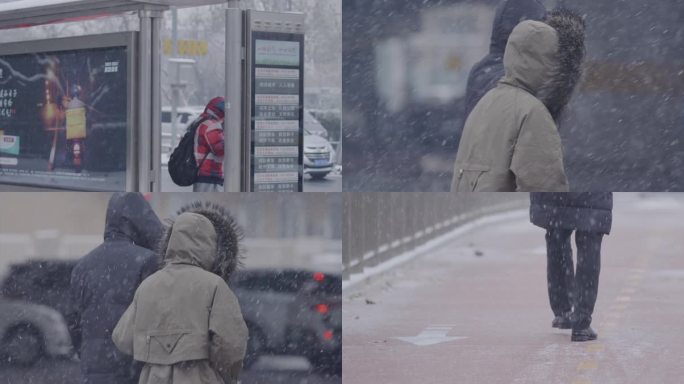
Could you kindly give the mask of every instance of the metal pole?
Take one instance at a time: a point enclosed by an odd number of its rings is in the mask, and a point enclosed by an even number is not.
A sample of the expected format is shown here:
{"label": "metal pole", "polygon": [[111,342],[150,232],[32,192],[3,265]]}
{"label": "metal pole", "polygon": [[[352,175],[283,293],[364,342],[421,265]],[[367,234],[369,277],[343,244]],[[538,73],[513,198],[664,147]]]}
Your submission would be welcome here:
{"label": "metal pole", "polygon": [[139,45],[139,60],[138,64],[139,68],[138,95],[138,118],[139,118],[137,130],[138,142],[138,161],[137,168],[139,175],[138,192],[149,192],[151,189],[151,155],[150,150],[152,145],[151,108],[152,81],[151,77],[152,55],[152,24],[150,11],[139,11],[140,22]]}
{"label": "metal pole", "polygon": [[242,93],[243,62],[244,58],[243,37],[243,12],[240,8],[240,0],[229,0],[226,15],[226,97],[231,106],[226,112],[224,127],[224,133],[226,140],[226,149],[224,159],[224,180],[226,192],[241,192],[246,191],[247,186],[242,185],[242,148],[243,139],[242,124],[243,120],[242,115],[243,106]]}
{"label": "metal pole", "polygon": [[152,39],[151,46],[152,60],[151,67],[152,71],[151,78],[151,96],[152,114],[151,119],[152,129],[151,152],[152,156],[151,167],[151,180],[152,184],[151,189],[152,192],[161,192],[161,57],[162,53],[161,40],[161,27],[163,14],[160,12],[152,12]]}
{"label": "metal pole", "polygon": [[351,202],[352,194],[342,194],[343,205],[342,214],[342,237],[343,241],[342,258],[342,278],[346,281],[349,277],[350,273],[351,255],[350,248],[352,245],[353,240],[351,238],[352,223],[351,218]]}
{"label": "metal pole", "polygon": [[139,64],[139,72],[138,93],[139,97],[138,150],[138,165],[139,179],[138,192],[160,192],[161,164],[161,124],[160,120],[161,86],[160,76],[161,68],[160,48],[161,20],[161,12],[142,10],[139,14],[140,21]]}
{"label": "metal pole", "polygon": [[[172,102],[171,125],[172,129],[171,134],[171,151],[176,147],[177,128],[178,107],[179,97],[180,75],[180,71],[181,67],[180,63],[175,63],[175,82],[172,86]],[[173,6],[172,13],[172,57],[174,58],[178,57],[178,29],[177,25],[178,21],[178,15],[177,8]]]}

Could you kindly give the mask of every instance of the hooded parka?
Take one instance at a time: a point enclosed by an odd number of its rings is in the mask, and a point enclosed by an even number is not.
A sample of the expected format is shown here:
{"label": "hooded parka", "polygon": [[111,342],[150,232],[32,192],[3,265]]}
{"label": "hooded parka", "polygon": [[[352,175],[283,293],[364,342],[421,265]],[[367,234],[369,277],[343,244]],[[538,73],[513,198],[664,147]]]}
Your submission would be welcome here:
{"label": "hooded parka", "polygon": [[140,193],[114,193],[110,199],[107,210],[104,237],[104,242],[79,261],[72,271],[70,290],[70,306],[66,316],[73,344],[79,353],[81,362],[81,384],[117,384],[136,383],[141,366],[134,363],[132,358],[119,352],[112,342],[111,338],[112,330],[121,316],[132,301],[136,289],[140,283],[157,269],[159,262],[154,251],[162,233],[162,225],[153,210]]}
{"label": "hooded parka", "polygon": [[160,250],[164,256],[164,267],[144,281],[137,290],[133,301],[122,317],[114,330],[113,341],[122,352],[133,356],[135,360],[145,362],[139,384],[182,384],[199,383],[208,384],[237,383],[246,349],[248,333],[237,299],[224,281],[237,266],[239,257],[238,241],[240,236],[232,219],[226,212],[197,205],[194,210],[188,208],[178,217],[162,240]]}
{"label": "hooded parka", "polygon": [[548,24],[530,20],[518,24],[509,37],[504,56],[505,75],[496,87],[483,97],[467,119],[457,155],[451,189],[455,192],[474,191],[514,191],[563,192],[569,189],[564,169],[561,142],[554,119],[559,116],[579,78],[580,66],[584,53],[584,24],[580,17],[568,11],[553,11],[547,19]]}

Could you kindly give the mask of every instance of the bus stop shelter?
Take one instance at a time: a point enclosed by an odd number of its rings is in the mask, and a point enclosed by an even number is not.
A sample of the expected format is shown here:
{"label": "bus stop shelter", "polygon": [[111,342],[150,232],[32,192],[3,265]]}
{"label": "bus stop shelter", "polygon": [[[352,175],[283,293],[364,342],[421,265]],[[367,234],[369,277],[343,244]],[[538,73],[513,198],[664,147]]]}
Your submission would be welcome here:
{"label": "bus stop shelter", "polygon": [[304,53],[304,14],[263,12],[242,9],[238,0],[20,0],[0,3],[0,29],[16,29],[42,25],[94,19],[123,14],[138,14],[139,30],[114,33],[0,44],[0,185],[26,188],[98,191],[161,191],[161,29],[163,12],[173,7],[192,7],[215,4],[226,4],[226,99],[233,107],[227,109],[224,129],[227,136],[224,163],[226,192],[267,191],[286,192],[302,190]]}
{"label": "bus stop shelter", "polygon": [[[160,80],[161,60],[160,37],[162,12],[173,6],[182,7],[223,3],[226,1],[214,0],[20,0],[0,4],[0,29],[22,28],[40,25],[84,20],[127,13],[137,13],[139,20],[139,30],[128,34],[128,38],[118,39],[110,34],[102,35],[89,35],[81,39],[63,39],[71,46],[85,49],[125,44],[127,52],[126,80],[127,84],[126,119],[127,123],[125,145],[125,163],[124,175],[119,174],[114,181],[101,183],[84,181],[76,189],[88,190],[119,189],[145,191],[160,191],[160,113],[161,93]],[[29,169],[22,170],[17,179],[29,181],[22,185],[33,185],[37,187],[53,187],[69,189],[69,182],[62,182],[59,177]],[[0,52],[7,54],[23,53],[30,54],[30,50],[21,49],[31,45],[29,41],[15,44],[5,44]],[[48,170],[57,162],[55,152],[59,152],[55,143],[48,161]],[[37,52],[53,45],[49,41],[35,48]],[[45,180],[41,181],[39,176],[27,176],[26,171],[45,176]],[[98,176],[107,178],[114,172],[100,172],[109,176]],[[9,88],[10,94],[17,93],[16,89]],[[119,70],[119,66],[105,68]],[[36,168],[45,168],[40,163]],[[8,136],[9,141],[16,136]],[[72,176],[70,180],[78,179]]]}

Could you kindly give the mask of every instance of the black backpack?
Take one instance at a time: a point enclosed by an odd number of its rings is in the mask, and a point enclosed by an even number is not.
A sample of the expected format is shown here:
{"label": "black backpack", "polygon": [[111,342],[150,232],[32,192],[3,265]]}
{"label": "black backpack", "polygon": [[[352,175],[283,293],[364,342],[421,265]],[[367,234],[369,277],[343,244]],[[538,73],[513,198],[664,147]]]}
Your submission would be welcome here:
{"label": "black backpack", "polygon": [[172,180],[176,185],[184,187],[191,186],[196,182],[199,170],[209,154],[209,152],[205,155],[199,165],[197,164],[194,149],[194,141],[196,132],[198,128],[206,119],[201,119],[191,124],[187,129],[186,132],[171,155],[168,162],[168,170]]}

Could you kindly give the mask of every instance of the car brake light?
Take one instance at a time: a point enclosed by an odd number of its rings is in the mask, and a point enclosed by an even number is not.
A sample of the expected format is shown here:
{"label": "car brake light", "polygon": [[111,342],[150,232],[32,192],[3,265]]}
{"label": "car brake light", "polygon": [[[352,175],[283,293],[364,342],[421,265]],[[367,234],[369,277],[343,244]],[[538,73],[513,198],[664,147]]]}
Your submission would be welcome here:
{"label": "car brake light", "polygon": [[332,340],[333,336],[333,332],[332,330],[328,330],[324,332],[323,335],[324,340],[328,341]]}
{"label": "car brake light", "polygon": [[318,282],[322,282],[324,280],[325,276],[322,272],[315,272],[313,275],[313,279]]}
{"label": "car brake light", "polygon": [[328,305],[324,304],[318,304],[314,306],[314,310],[319,313],[322,314],[326,314],[328,311]]}

